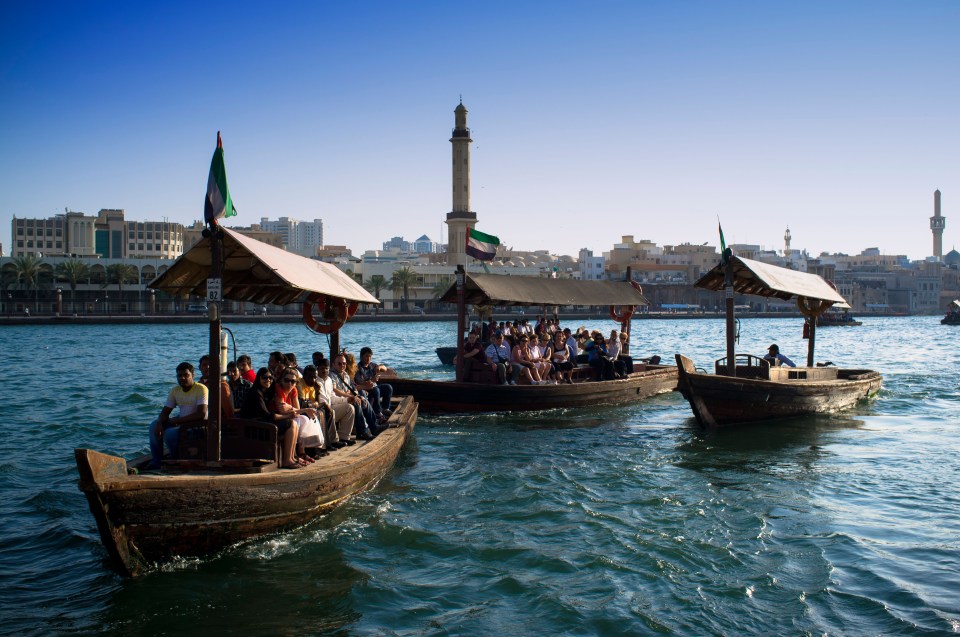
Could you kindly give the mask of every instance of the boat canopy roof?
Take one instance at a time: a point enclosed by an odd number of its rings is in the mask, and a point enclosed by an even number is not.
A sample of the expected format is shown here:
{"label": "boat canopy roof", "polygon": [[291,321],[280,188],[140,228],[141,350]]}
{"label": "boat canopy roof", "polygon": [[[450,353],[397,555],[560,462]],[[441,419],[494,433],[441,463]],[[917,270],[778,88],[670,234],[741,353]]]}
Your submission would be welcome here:
{"label": "boat canopy roof", "polygon": [[953,300],[950,304],[949,308],[956,310],[960,310],[960,299],[956,299],[958,300]]}
{"label": "boat canopy roof", "polygon": [[[797,297],[830,302],[837,308],[846,308],[850,307],[842,296],[826,281],[818,275],[793,270],[741,257],[732,256],[734,281],[734,290],[738,293],[789,300]],[[699,288],[717,291],[724,289],[725,277],[725,265],[720,263],[700,278],[694,285]]]}
{"label": "boat canopy roof", "polygon": [[[222,228],[224,233],[223,242],[222,295],[224,299],[261,304],[283,305],[302,300],[311,292],[361,303],[379,304],[378,300],[351,277],[332,264],[300,256],[243,235],[227,228]],[[176,296],[194,295],[204,297],[211,268],[210,237],[204,237],[184,254],[165,272],[150,283],[149,287]]]}
{"label": "boat canopy roof", "polygon": [[[474,305],[484,304],[508,306],[571,305],[650,305],[639,288],[626,281],[589,281],[472,273],[467,273],[464,286],[465,302]],[[457,303],[457,291],[455,281],[440,300],[451,303]]]}

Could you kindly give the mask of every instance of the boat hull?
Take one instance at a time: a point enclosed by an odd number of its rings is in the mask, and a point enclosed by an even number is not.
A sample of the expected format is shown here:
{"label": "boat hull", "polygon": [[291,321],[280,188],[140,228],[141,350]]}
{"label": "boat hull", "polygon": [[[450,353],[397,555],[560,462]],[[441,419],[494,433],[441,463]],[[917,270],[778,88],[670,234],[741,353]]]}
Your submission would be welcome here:
{"label": "boat hull", "polygon": [[457,348],[452,346],[436,347],[436,353],[441,364],[452,366],[454,363],[457,353]]}
{"label": "boat hull", "polygon": [[300,470],[280,470],[263,473],[228,474],[198,471],[182,474],[129,474],[125,459],[85,449],[76,449],[75,454],[81,478],[79,488],[85,493],[103,542],[117,571],[126,576],[137,576],[155,563],[167,561],[176,556],[187,557],[207,555],[244,540],[297,527],[333,509],[352,496],[375,485],[393,465],[400,450],[414,429],[418,411],[418,405],[407,397],[398,408],[390,424],[395,424],[372,440],[341,449]]}
{"label": "boat hull", "polygon": [[792,380],[776,381],[698,373],[690,359],[677,354],[679,380],[678,389],[689,402],[695,418],[702,426],[709,427],[777,420],[806,415],[839,411],[850,407],[861,400],[875,395],[882,385],[882,376],[873,370],[839,370],[837,380],[819,381]]}
{"label": "boat hull", "polygon": [[414,395],[424,413],[532,411],[548,409],[620,404],[675,390],[677,386],[677,370],[674,366],[656,365],[636,365],[636,371],[624,379],[596,382],[576,382],[572,384],[526,386],[393,378],[388,381],[398,393]]}

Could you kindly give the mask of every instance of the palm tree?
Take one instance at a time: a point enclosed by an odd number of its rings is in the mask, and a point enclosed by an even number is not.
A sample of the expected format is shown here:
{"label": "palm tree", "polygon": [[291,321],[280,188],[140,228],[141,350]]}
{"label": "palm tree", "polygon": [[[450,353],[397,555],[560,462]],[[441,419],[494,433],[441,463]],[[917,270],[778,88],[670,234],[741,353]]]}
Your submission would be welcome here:
{"label": "palm tree", "polygon": [[118,284],[119,296],[122,302],[123,284],[130,282],[135,282],[138,278],[138,271],[136,267],[130,264],[118,263],[107,266],[106,271],[106,278],[102,288],[112,283]]}
{"label": "palm tree", "polygon": [[76,312],[75,303],[75,294],[77,286],[80,281],[89,279],[90,273],[90,269],[88,265],[82,261],[77,259],[70,259],[59,264],[56,269],[56,273],[59,280],[66,281],[71,289],[71,300],[72,310]]}
{"label": "palm tree", "polygon": [[390,281],[389,286],[394,293],[402,290],[401,303],[401,312],[407,312],[407,302],[409,295],[409,287],[417,282],[417,275],[410,267],[406,266],[399,269],[394,272]]}
{"label": "palm tree", "polygon": [[381,275],[374,275],[369,278],[367,282],[363,284],[363,287],[379,300],[380,293],[383,288],[387,287],[388,283],[386,279]]}
{"label": "palm tree", "polygon": [[35,312],[38,304],[39,281],[41,272],[41,267],[42,259],[32,255],[24,255],[13,260],[14,271],[17,284],[23,289],[28,290],[32,288],[35,290]]}

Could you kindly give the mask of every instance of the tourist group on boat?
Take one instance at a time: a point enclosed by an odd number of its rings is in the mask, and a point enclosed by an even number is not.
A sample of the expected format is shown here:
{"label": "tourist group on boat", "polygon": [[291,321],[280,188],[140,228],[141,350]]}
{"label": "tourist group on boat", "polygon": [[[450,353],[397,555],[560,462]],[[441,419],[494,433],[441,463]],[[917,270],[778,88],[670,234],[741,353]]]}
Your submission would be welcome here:
{"label": "tourist group on boat", "polygon": [[[275,424],[282,445],[281,468],[298,469],[314,463],[318,458],[356,443],[357,439],[372,440],[387,427],[391,414],[392,387],[379,379],[386,368],[374,362],[372,348],[362,347],[359,362],[352,353],[343,350],[331,361],[320,351],[312,353],[312,365],[299,366],[295,353],[270,352],[266,365],[255,372],[249,355],[245,354],[226,364],[226,377],[219,382],[221,417],[225,421],[237,418]],[[182,425],[202,424],[208,417],[209,393],[215,381],[210,377],[210,356],[202,355],[199,361],[199,377],[195,379],[195,369],[190,362],[182,362],[176,367],[177,384],[170,392],[159,416],[149,427],[151,458],[146,470],[161,469],[165,444],[173,461],[178,459]]]}
{"label": "tourist group on boat", "polygon": [[526,320],[497,323],[494,319],[471,328],[463,345],[463,377],[468,380],[486,378],[482,371],[489,370],[499,384],[518,385],[573,384],[573,371],[578,364],[588,364],[593,370],[592,380],[610,380],[624,378],[634,367],[630,356],[629,333],[612,329],[608,341],[599,330],[589,331],[583,326],[572,332],[570,328],[561,328],[558,320],[540,318],[534,327]]}

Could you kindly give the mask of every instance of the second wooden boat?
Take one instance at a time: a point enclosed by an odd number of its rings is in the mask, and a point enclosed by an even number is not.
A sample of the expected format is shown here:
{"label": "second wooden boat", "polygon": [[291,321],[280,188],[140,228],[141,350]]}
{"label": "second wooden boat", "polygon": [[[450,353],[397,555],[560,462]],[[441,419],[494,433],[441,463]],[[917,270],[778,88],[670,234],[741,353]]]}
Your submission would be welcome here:
{"label": "second wooden boat", "polygon": [[[697,369],[691,358],[676,354],[679,376],[678,389],[688,401],[697,421],[705,427],[776,420],[791,417],[842,410],[862,399],[874,396],[881,387],[882,377],[878,372],[867,369],[841,369],[831,366],[816,366],[813,359],[818,316],[835,304],[846,307],[846,302],[831,285],[818,276],[726,254],[724,261],[694,283],[696,287],[713,290],[726,289],[727,323],[727,356],[715,362],[713,374]],[[787,300],[796,299],[800,311],[809,319],[807,366],[803,367],[778,366],[779,361],[734,353],[734,292]]]}

